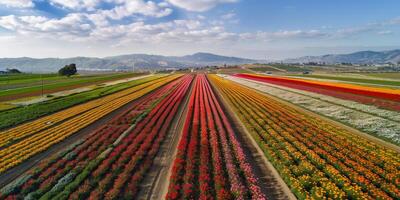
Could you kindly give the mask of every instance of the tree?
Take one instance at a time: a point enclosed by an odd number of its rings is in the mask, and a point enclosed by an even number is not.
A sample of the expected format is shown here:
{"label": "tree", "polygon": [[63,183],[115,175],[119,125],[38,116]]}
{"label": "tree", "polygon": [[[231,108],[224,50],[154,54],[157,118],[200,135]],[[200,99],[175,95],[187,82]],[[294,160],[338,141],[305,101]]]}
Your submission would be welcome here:
{"label": "tree", "polygon": [[17,69],[13,68],[9,69],[7,67],[7,73],[12,74],[19,74],[22,72]]}
{"label": "tree", "polygon": [[76,64],[72,63],[72,64],[67,65],[62,68],[58,71],[59,75],[65,76],[69,76],[68,77],[73,75],[77,73],[77,71]]}

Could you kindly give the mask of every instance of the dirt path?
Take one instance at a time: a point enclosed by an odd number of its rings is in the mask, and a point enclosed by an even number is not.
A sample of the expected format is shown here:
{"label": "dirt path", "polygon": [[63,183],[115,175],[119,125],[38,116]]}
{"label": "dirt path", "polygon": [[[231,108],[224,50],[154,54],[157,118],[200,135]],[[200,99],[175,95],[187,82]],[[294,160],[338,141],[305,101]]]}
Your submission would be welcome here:
{"label": "dirt path", "polygon": [[109,121],[120,114],[121,114],[132,106],[135,102],[147,97],[149,93],[136,99],[121,107],[107,115],[101,118],[95,122],[77,132],[59,143],[54,145],[45,151],[41,153],[37,154],[26,160],[22,163],[1,174],[0,177],[0,188],[4,187],[4,186],[17,178],[22,175],[43,160],[58,152],[60,152],[66,148],[70,145],[89,134]]}
{"label": "dirt path", "polygon": [[286,199],[293,200],[297,199],[283,180],[277,171],[264,155],[263,151],[261,149],[241,122],[239,118],[219,91],[213,84],[210,80],[213,90],[217,97],[228,117],[231,122],[235,132],[239,132],[237,133],[238,139],[243,145],[245,152],[250,159],[250,162],[255,170],[256,175],[260,181],[261,186],[264,191],[266,195],[267,199],[277,200],[281,200]]}
{"label": "dirt path", "polygon": [[168,191],[169,182],[169,178],[171,174],[171,170],[177,153],[177,146],[178,146],[187,113],[188,104],[192,90],[194,81],[193,81],[187,93],[183,103],[179,108],[178,113],[175,117],[172,123],[171,128],[167,136],[162,144],[158,153],[154,160],[153,164],[141,185],[140,191],[138,195],[139,199],[147,200],[151,200],[164,199]]}

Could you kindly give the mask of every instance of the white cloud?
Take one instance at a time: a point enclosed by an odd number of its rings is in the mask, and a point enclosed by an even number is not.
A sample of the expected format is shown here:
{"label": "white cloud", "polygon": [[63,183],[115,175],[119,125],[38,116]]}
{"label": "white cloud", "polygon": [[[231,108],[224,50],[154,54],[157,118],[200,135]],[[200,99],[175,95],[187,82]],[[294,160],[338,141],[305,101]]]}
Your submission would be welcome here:
{"label": "white cloud", "polygon": [[217,41],[224,32],[223,29],[215,27],[204,27],[200,21],[192,20],[173,20],[175,21],[153,24],[146,24],[143,22],[136,22],[131,24],[99,28],[94,31],[91,36],[97,39],[103,40],[118,39],[119,43],[129,45],[133,42],[135,43],[139,42],[140,43],[146,42],[147,43],[162,43],[174,41],[175,42],[198,42],[210,40]]}
{"label": "white cloud", "polygon": [[345,28],[336,30],[336,32],[332,33],[332,36],[337,37],[348,37],[360,34],[375,32],[381,35],[390,34],[394,33],[391,31],[386,30],[387,28],[388,27],[398,25],[400,24],[400,18],[398,17],[396,18],[395,18],[379,22],[370,23],[365,25],[357,26],[349,28]]}
{"label": "white cloud", "polygon": [[3,5],[8,7],[23,8],[30,8],[34,6],[33,2],[31,1],[33,0],[0,0],[0,5]]}
{"label": "white cloud", "polygon": [[149,24],[143,21],[126,24],[118,24],[102,23],[101,15],[95,14],[88,14],[72,13],[60,19],[51,19],[39,16],[15,16],[13,15],[0,17],[0,26],[7,29],[22,35],[29,35],[34,37],[47,38],[53,38],[56,36],[62,40],[73,41],[104,41],[116,43],[148,42],[149,43],[162,43],[172,41],[182,43],[196,43],[200,42],[212,44],[216,42],[230,42],[245,41],[258,42],[276,40],[299,38],[320,38],[328,35],[318,30],[313,30],[305,31],[301,30],[269,32],[241,33],[237,33],[226,31],[224,26],[218,24],[212,25],[200,20],[178,20]]}
{"label": "white cloud", "polygon": [[266,34],[267,37],[276,38],[314,38],[323,37],[329,35],[326,33],[324,33],[318,30],[310,30],[306,31],[300,30],[296,30],[292,31],[280,31]]}
{"label": "white cloud", "polygon": [[[54,32],[65,35],[66,32],[69,35],[88,35],[89,28],[104,27],[111,26],[112,23],[120,23],[115,21],[111,23],[111,20],[120,20],[133,15],[137,15],[137,21],[141,17],[155,17],[157,18],[166,16],[172,13],[172,9],[168,8],[168,3],[155,3],[154,1],[134,0],[51,0],[52,4],[56,6],[60,6],[64,8],[73,9],[77,10],[60,19],[42,17],[40,16],[18,16],[12,15],[0,17],[0,26],[7,29],[14,31],[20,34],[25,34],[29,33],[39,35],[49,35],[54,34]],[[102,2],[112,3],[114,7],[108,10],[98,9],[97,6]],[[82,30],[82,34],[78,32]]]}
{"label": "white cloud", "polygon": [[333,35],[336,37],[345,37],[352,36],[358,34],[360,34],[373,31],[378,29],[379,26],[382,26],[380,25],[367,25],[369,26],[364,26],[356,27],[341,29],[337,30],[335,34]]}
{"label": "white cloud", "polygon": [[201,20],[203,20],[207,18],[203,15],[197,15],[197,18]]}
{"label": "white cloud", "polygon": [[221,16],[221,19],[225,20],[229,20],[235,17],[237,15],[233,12],[230,12]]}
{"label": "white cloud", "polygon": [[70,9],[79,10],[84,9],[88,10],[92,10],[102,1],[100,0],[50,0],[50,2],[54,5],[59,6]]}
{"label": "white cloud", "polygon": [[[98,15],[92,16],[93,19],[97,19],[97,22],[103,21],[107,17],[113,19],[121,19],[130,16],[134,14],[140,14],[145,16],[158,17],[163,17],[168,15],[172,13],[172,9],[168,8],[168,3],[165,2],[157,3],[153,1],[135,0],[51,0],[53,5],[74,10],[85,10],[93,12]],[[97,8],[102,2],[111,4],[115,7],[105,10]]]}
{"label": "white cloud", "polygon": [[232,11],[229,12],[220,16],[219,19],[214,20],[210,21],[210,24],[217,25],[234,24],[238,24],[240,20],[236,17],[236,13]]}
{"label": "white cloud", "polygon": [[239,1],[237,0],[189,0],[168,0],[170,3],[178,7],[191,11],[199,12],[203,12],[209,10],[213,8],[219,4],[228,3],[234,3]]}
{"label": "white cloud", "polygon": [[161,3],[158,4],[152,1],[134,0],[119,0],[118,3],[123,3],[119,5],[110,10],[99,10],[97,13],[106,17],[108,17],[112,19],[122,19],[122,18],[130,16],[134,14],[140,14],[145,16],[158,17],[162,17],[170,15],[172,13],[172,9],[168,8],[167,8],[165,4]]}
{"label": "white cloud", "polygon": [[98,22],[93,20],[94,16],[89,14],[72,13],[60,19],[51,19],[39,16],[15,16],[13,15],[0,17],[0,26],[21,35],[42,38],[57,38],[61,40],[72,41],[112,41],[116,42],[123,41],[143,41],[157,43],[174,40],[175,41],[190,42],[208,41],[206,40],[215,41],[225,39],[237,34],[228,33],[221,27],[216,26],[208,27],[198,20],[176,20],[152,24],[147,24],[144,22],[134,22],[125,25],[115,24],[107,24],[97,25]]}
{"label": "white cloud", "polygon": [[13,15],[0,17],[0,26],[9,30],[14,31],[19,34],[22,35],[41,38],[52,38],[56,37],[63,40],[78,40],[89,35],[93,26],[91,22],[86,15],[77,13],[72,13],[60,19],[50,19],[45,17],[39,16],[20,16],[18,17]]}
{"label": "white cloud", "polygon": [[329,37],[329,34],[327,33],[322,32],[318,30],[310,30],[306,31],[302,30],[284,30],[286,31],[266,32],[261,31],[254,33],[243,33],[239,34],[240,39],[244,40],[263,41],[285,40],[292,39],[316,39],[320,38]]}
{"label": "white cloud", "polygon": [[381,35],[388,35],[393,34],[393,31],[387,30],[382,30],[384,31],[379,31],[378,34]]}

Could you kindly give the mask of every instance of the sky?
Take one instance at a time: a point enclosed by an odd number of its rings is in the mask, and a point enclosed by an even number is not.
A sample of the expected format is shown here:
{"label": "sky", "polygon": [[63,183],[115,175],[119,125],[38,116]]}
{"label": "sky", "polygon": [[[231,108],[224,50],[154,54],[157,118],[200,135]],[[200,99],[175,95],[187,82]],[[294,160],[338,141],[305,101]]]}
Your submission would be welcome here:
{"label": "sky", "polygon": [[37,58],[50,57],[68,57],[81,56],[102,57],[125,54],[140,53],[179,56],[202,52],[214,53],[223,55],[272,60],[311,55],[335,54],[366,50],[374,50],[379,51],[400,48],[400,0],[337,0],[333,1],[311,0],[146,0],[0,0],[0,57],[33,57]]}

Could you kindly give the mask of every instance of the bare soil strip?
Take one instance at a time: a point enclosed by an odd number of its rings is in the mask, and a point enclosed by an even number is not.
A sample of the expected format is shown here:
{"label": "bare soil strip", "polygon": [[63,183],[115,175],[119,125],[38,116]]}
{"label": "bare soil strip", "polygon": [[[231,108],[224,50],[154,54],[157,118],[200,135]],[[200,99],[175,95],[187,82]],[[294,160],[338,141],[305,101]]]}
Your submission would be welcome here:
{"label": "bare soil strip", "polygon": [[183,103],[180,107],[174,119],[168,134],[160,148],[160,150],[154,160],[152,166],[146,176],[141,185],[140,191],[138,195],[138,199],[151,200],[164,199],[168,191],[169,179],[170,177],[174,159],[175,159],[177,152],[177,146],[178,146],[187,113],[188,104],[193,87],[194,80],[192,82]]}
{"label": "bare soil strip", "polygon": [[253,167],[261,185],[263,191],[266,195],[267,199],[277,200],[281,200],[286,199],[293,200],[297,199],[272,165],[264,155],[263,151],[259,148],[256,142],[251,135],[246,129],[238,117],[218,90],[210,80],[213,89],[222,107],[226,113],[234,129],[237,133],[238,139],[243,145],[245,152],[250,160],[255,162],[250,162],[253,166]]}
{"label": "bare soil strip", "polygon": [[95,122],[77,132],[59,143],[54,145],[47,150],[32,157],[28,159],[22,163],[14,167],[0,175],[0,189],[6,185],[19,177],[39,163],[41,161],[47,158],[56,153],[60,152],[65,149],[70,145],[89,134],[106,123],[112,119],[125,111],[137,101],[147,97],[151,92],[136,99],[121,107],[107,115],[101,118]]}

